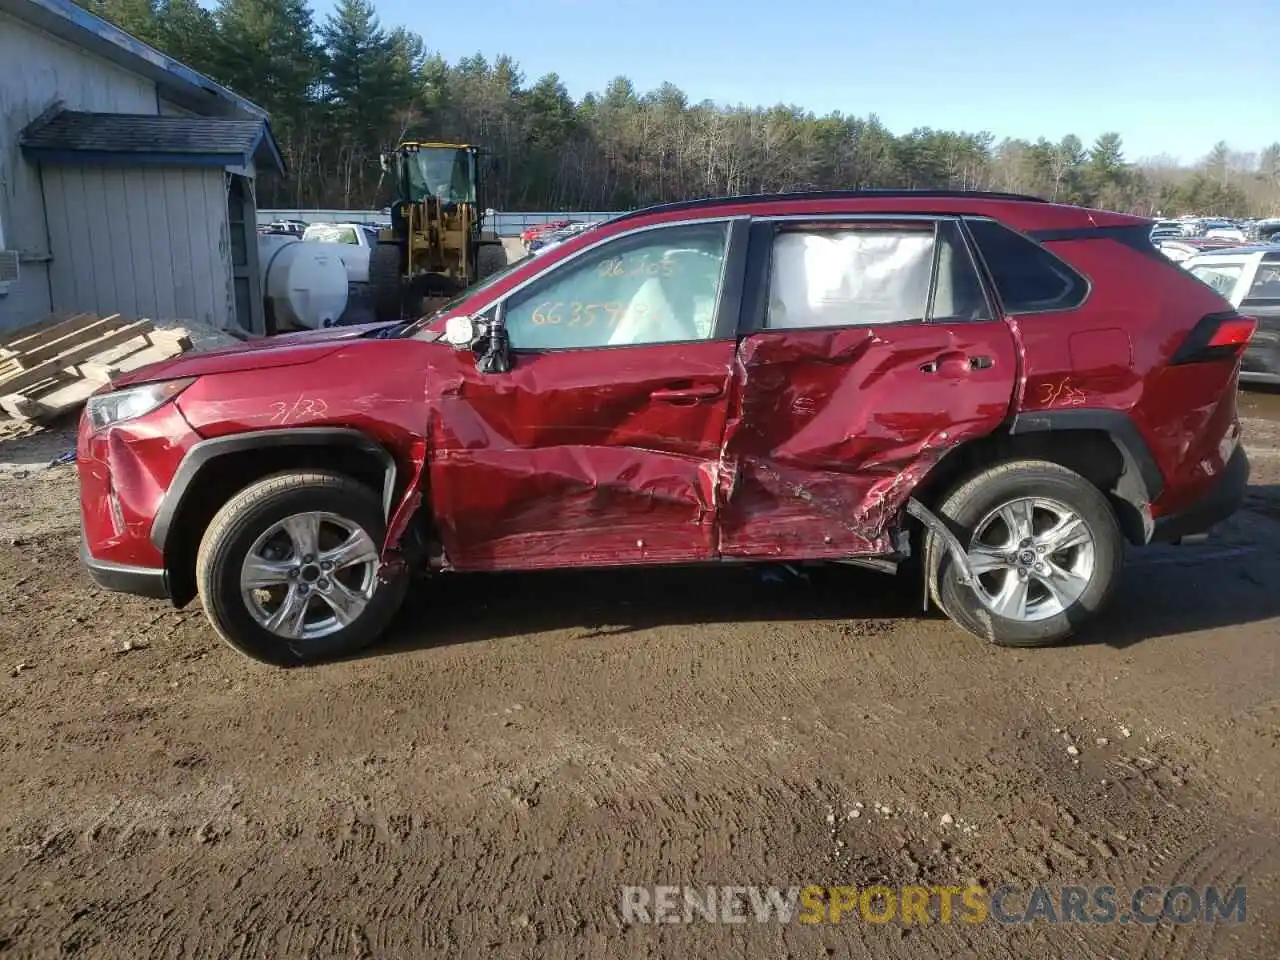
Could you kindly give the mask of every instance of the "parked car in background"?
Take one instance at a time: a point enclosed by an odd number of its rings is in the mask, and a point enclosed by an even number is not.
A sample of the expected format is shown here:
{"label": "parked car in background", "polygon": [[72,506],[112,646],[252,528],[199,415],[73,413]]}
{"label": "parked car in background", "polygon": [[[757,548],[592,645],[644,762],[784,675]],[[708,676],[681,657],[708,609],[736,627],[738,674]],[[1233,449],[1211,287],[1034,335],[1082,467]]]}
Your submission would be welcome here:
{"label": "parked car in background", "polygon": [[1165,220],[1157,222],[1151,229],[1150,236],[1153,242],[1170,239],[1179,239],[1189,235],[1182,222]]}
{"label": "parked car in background", "polygon": [[260,232],[267,234],[283,234],[301,238],[303,234],[309,225],[306,221],[298,220],[276,220],[260,228]]}
{"label": "parked car in background", "polygon": [[1205,252],[1185,261],[1182,265],[1191,274],[1211,287],[1241,312],[1257,319],[1257,327],[1244,354],[1240,379],[1245,383],[1280,384],[1280,248],[1269,244],[1249,247],[1235,247]]}
{"label": "parked car in background", "polygon": [[566,218],[529,226],[520,233],[520,240],[526,252],[530,251],[532,243],[546,233],[568,226],[572,221]]}
{"label": "parked car in background", "polygon": [[1207,227],[1202,235],[1206,239],[1218,239],[1241,243],[1246,242],[1248,238],[1245,230],[1238,226],[1231,225]]}
{"label": "parked car in background", "polygon": [[1199,253],[1216,249],[1223,249],[1238,245],[1234,241],[1226,239],[1206,238],[1197,237],[1182,239],[1160,239],[1153,241],[1154,246],[1169,259],[1175,262],[1183,262]]}
{"label": "parked car in background", "polygon": [[1254,231],[1259,242],[1274,244],[1280,243],[1280,219],[1272,218],[1258,221],[1255,225]]}
{"label": "parked car in background", "polygon": [[1236,409],[1240,355],[1255,327],[1218,292],[1152,252],[1149,220],[1000,193],[877,191],[766,195],[681,202],[624,214],[495,274],[420,322],[330,329],[176,359],[123,375],[89,400],[77,436],[84,560],[100,586],[189,603],[198,594],[214,627],[234,648],[263,661],[292,665],[350,653],[376,640],[397,612],[412,575],[714,562],[839,562],[893,572],[914,556],[928,596],[962,628],[996,645],[1035,646],[1060,641],[1086,626],[1114,594],[1126,546],[1194,538],[1238,509],[1250,474]]}
{"label": "parked car in background", "polygon": [[547,232],[535,238],[529,246],[529,252],[536,255],[541,255],[569,239],[596,225],[595,222],[588,222],[576,221],[557,229]]}
{"label": "parked car in background", "polygon": [[562,242],[566,239],[579,233],[592,224],[582,221],[571,220],[555,228],[541,232],[530,240],[526,247],[528,253],[540,253]]}
{"label": "parked car in background", "polygon": [[334,243],[343,245],[340,255],[347,268],[349,283],[368,284],[370,250],[377,245],[377,231],[375,227],[358,223],[318,223],[309,225],[301,236],[301,240]]}

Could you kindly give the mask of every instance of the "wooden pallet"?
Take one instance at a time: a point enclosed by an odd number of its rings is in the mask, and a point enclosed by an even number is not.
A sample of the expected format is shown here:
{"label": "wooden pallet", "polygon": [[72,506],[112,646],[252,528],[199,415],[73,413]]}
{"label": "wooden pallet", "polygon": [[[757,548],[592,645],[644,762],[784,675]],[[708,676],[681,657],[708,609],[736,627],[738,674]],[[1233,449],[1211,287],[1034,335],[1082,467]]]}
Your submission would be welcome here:
{"label": "wooden pallet", "polygon": [[49,421],[79,409],[93,392],[122,374],[154,362],[171,358],[191,348],[190,340],[181,329],[157,331],[149,320],[130,321],[115,314],[104,318],[83,314],[60,320],[46,321],[7,333],[0,341],[0,410],[19,420]]}

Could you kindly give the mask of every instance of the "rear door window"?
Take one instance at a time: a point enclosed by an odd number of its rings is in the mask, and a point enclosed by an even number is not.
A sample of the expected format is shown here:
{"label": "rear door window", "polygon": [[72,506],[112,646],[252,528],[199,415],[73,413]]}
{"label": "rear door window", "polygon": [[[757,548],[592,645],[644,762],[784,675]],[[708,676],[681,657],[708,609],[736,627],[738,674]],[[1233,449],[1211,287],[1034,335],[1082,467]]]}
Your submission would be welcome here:
{"label": "rear door window", "polygon": [[992,315],[970,254],[955,222],[911,221],[878,221],[832,222],[783,226],[773,238],[770,262],[769,291],[765,328],[774,330],[906,323],[926,320],[984,320]]}
{"label": "rear door window", "polygon": [[766,328],[788,329],[923,321],[927,307],[935,245],[935,227],[930,221],[896,223],[811,224],[780,229],[773,241]]}
{"label": "rear door window", "polygon": [[1080,306],[1088,295],[1089,282],[1059,258],[1038,243],[992,220],[984,219],[969,219],[967,224],[992,280],[1004,311],[1009,314],[1020,314],[1067,310]]}

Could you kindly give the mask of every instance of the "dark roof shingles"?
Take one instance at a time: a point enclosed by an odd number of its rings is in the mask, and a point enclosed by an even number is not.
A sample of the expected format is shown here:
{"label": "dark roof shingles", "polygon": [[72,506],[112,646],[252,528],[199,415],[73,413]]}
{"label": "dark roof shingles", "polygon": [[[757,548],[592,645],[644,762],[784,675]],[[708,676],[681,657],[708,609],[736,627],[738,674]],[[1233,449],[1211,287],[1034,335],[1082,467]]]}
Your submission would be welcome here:
{"label": "dark roof shingles", "polygon": [[62,110],[42,124],[23,132],[21,146],[28,149],[123,154],[219,155],[247,156],[255,149],[263,133],[263,121],[209,118],[79,112]]}

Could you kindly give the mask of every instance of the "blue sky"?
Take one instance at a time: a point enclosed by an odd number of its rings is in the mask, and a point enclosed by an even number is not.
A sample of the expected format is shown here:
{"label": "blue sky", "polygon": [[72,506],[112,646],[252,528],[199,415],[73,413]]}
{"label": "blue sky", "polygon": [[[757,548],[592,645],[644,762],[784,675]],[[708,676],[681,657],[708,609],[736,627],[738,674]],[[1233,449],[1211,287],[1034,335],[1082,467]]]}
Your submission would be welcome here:
{"label": "blue sky", "polygon": [[[1255,151],[1280,138],[1280,96],[1276,96],[1280,48],[1280,0],[1073,0],[1053,4],[1045,0],[717,0],[475,0],[459,3],[374,0],[384,26],[409,26],[450,61],[475,52],[512,55],[530,79],[555,70],[574,96],[603,88],[612,77],[625,73],[642,92],[670,80],[694,100],[757,104],[793,103],[821,113],[837,110],[862,116],[874,112],[897,134],[920,125],[1053,140],[1073,131],[1088,143],[1107,129],[1121,132],[1130,161],[1165,153],[1192,162],[1222,139],[1238,150]],[[331,6],[330,0],[311,0],[319,20]]]}

